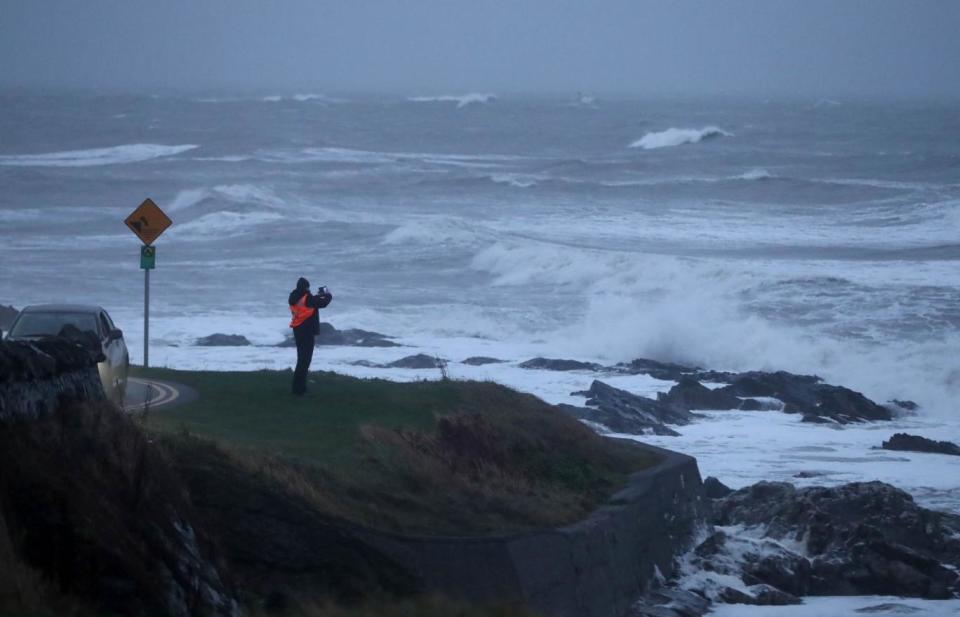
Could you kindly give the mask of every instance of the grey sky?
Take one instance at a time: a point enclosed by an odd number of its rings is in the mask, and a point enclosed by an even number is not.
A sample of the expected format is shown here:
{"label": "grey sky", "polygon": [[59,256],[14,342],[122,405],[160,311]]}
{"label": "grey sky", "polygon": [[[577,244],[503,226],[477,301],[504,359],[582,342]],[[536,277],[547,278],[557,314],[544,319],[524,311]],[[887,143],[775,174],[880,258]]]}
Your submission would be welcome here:
{"label": "grey sky", "polygon": [[960,0],[751,0],[728,1],[554,0],[258,0],[0,0],[0,84],[135,89],[262,89],[393,92],[406,94],[481,91],[571,92],[576,90],[647,95],[682,93],[835,96],[960,96]]}

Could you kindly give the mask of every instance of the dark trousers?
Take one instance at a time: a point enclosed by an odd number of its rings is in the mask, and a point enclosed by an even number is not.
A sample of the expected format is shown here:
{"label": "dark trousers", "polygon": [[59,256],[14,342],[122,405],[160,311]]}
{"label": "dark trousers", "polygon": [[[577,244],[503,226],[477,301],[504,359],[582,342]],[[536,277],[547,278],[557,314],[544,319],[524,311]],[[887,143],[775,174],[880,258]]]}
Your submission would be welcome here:
{"label": "dark trousers", "polygon": [[315,336],[311,328],[307,327],[293,328],[297,351],[297,362],[293,377],[292,390],[293,394],[298,395],[303,395],[306,391],[306,381],[307,373],[311,363],[314,350]]}

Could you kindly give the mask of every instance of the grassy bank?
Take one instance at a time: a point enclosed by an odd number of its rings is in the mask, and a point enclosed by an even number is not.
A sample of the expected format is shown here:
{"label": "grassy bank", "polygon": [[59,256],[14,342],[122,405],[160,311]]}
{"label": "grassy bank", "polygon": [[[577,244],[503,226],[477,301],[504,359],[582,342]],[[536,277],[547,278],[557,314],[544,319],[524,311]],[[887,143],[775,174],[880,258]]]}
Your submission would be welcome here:
{"label": "grassy bank", "polygon": [[[186,435],[212,441],[233,464],[297,491],[328,515],[387,530],[436,534],[468,534],[566,524],[584,517],[624,484],[629,474],[653,463],[653,457],[629,444],[600,438],[584,425],[537,399],[491,383],[448,381],[404,383],[358,379],[330,373],[310,374],[312,397],[300,399],[289,395],[289,372],[264,371],[243,373],[139,370],[138,375],[180,382],[199,391],[200,400],[180,407],[148,413],[143,422],[146,429],[161,433],[172,443]],[[181,456],[189,456],[189,449],[180,445]]]}
{"label": "grassy bank", "polygon": [[200,392],[197,402],[132,417],[107,404],[73,404],[35,421],[0,425],[0,615],[36,615],[162,614],[173,598],[182,596],[200,614],[228,613],[218,598],[236,598],[251,617],[435,617],[519,617],[528,613],[515,607],[478,607],[425,595],[416,576],[351,532],[352,524],[408,533],[467,535],[559,525],[581,519],[623,486],[630,473],[655,463],[651,456],[631,443],[605,440],[571,417],[535,398],[492,383],[443,381],[403,384],[317,373],[311,376],[314,397],[296,400],[289,393],[289,372],[224,373],[151,370],[138,374],[183,383]]}

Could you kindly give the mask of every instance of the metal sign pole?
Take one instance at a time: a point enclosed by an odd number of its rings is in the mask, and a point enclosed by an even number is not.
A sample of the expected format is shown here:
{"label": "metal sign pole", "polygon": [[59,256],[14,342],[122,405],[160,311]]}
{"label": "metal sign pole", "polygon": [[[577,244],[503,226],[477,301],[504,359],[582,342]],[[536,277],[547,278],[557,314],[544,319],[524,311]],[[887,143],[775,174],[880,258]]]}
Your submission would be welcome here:
{"label": "metal sign pole", "polygon": [[123,221],[142,242],[140,261],[140,267],[145,271],[144,286],[144,327],[143,331],[144,341],[143,364],[145,368],[149,368],[149,292],[150,270],[155,268],[156,258],[156,249],[152,243],[173,223],[169,218],[152,200],[147,198]]}
{"label": "metal sign pole", "polygon": [[149,309],[150,269],[144,269],[145,274],[144,293],[144,343],[143,362],[144,368],[149,368]]}

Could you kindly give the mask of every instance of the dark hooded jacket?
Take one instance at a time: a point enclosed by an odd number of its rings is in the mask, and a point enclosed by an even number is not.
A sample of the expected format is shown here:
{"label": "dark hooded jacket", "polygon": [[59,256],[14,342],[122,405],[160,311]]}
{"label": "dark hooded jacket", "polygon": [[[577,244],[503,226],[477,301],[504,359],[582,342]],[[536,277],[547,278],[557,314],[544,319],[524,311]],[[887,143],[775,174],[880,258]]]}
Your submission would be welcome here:
{"label": "dark hooded jacket", "polygon": [[[299,302],[304,295],[307,295],[306,306],[317,309],[325,308],[332,301],[332,296],[329,292],[325,294],[317,294],[315,295],[310,293],[310,284],[306,279],[301,277],[297,283],[297,287],[289,294],[288,301],[288,305],[294,305]],[[295,328],[294,330],[301,333],[307,333],[315,335],[319,333],[319,314],[316,310],[313,315],[303,323]]]}

